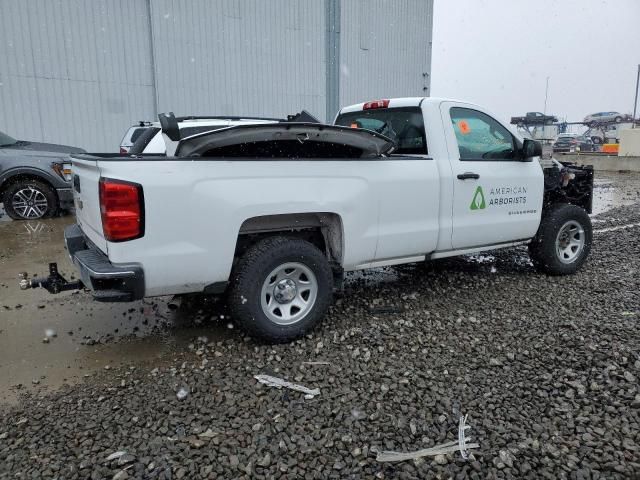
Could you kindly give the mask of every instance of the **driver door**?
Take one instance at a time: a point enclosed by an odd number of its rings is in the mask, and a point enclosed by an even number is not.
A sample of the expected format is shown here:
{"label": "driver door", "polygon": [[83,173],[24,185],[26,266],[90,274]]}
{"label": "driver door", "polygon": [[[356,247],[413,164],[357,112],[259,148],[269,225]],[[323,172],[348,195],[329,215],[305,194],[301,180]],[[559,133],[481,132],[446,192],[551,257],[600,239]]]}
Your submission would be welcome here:
{"label": "driver door", "polygon": [[441,110],[451,165],[454,197],[452,216],[452,248],[457,249],[474,248],[528,239],[534,236],[540,223],[543,195],[543,172],[537,159],[530,161],[520,161],[520,143],[507,128],[487,113],[467,104],[444,102],[441,106]]}

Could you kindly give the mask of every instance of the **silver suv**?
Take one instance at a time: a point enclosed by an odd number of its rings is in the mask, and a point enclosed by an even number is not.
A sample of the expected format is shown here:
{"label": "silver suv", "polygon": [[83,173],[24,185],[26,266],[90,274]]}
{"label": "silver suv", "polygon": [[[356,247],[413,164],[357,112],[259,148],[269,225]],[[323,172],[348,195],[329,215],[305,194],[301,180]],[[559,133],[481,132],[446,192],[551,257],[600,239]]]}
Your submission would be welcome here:
{"label": "silver suv", "polygon": [[611,111],[613,112],[599,112],[588,115],[584,118],[584,122],[590,126],[602,123],[614,122],[619,123],[632,120],[631,115],[627,114],[623,114],[619,112]]}

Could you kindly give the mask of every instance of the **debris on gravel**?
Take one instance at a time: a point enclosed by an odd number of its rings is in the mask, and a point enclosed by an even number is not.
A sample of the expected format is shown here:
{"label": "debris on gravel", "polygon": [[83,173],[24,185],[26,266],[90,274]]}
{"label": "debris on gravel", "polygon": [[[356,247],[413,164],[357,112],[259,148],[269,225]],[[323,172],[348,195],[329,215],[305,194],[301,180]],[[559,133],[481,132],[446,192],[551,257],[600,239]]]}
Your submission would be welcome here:
{"label": "debris on gravel", "polygon": [[188,388],[183,386],[183,387],[180,388],[177,393],[176,396],[178,400],[183,400],[187,398],[189,394],[189,390]]}
{"label": "debris on gravel", "polygon": [[305,394],[305,399],[311,399],[316,396],[320,394],[320,390],[316,388],[317,389],[311,389],[302,385],[292,383],[283,379],[269,375],[260,374],[253,377],[259,382],[268,386],[279,388],[287,388],[294,391],[300,392]]}
{"label": "debris on gravel", "polygon": [[[640,478],[640,227],[598,230],[640,222],[640,208],[637,204],[614,209],[599,216],[591,256],[579,274],[553,278],[534,272],[524,248],[509,249],[478,260],[478,256],[352,274],[347,278],[345,294],[334,303],[326,320],[315,332],[287,345],[264,346],[234,331],[222,340],[193,338],[194,349],[173,352],[156,364],[135,369],[113,366],[77,384],[48,394],[24,393],[19,405],[0,408],[0,478],[135,479],[266,478],[472,478],[565,478],[569,479]],[[395,463],[379,463],[375,457],[382,451],[408,452],[432,448],[456,438],[460,411],[468,412],[474,441],[480,445],[466,460],[454,453]],[[297,392],[269,387],[253,380],[258,373],[321,389],[322,394],[307,400]],[[180,400],[175,392],[188,384],[190,393]]]}

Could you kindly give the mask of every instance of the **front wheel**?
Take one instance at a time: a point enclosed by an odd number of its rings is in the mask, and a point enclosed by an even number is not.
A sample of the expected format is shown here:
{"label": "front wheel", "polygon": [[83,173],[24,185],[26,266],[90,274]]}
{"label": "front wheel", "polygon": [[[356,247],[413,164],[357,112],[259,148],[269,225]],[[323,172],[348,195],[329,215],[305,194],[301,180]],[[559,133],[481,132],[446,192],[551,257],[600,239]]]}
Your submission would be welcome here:
{"label": "front wheel", "polygon": [[53,189],[46,184],[36,180],[23,180],[15,183],[6,189],[3,198],[4,207],[9,217],[15,220],[32,220],[50,217],[54,215],[58,207],[57,197]]}
{"label": "front wheel", "polygon": [[567,204],[559,204],[551,207],[543,216],[540,227],[535,237],[529,245],[529,254],[534,264],[539,271],[552,275],[563,275],[572,274],[579,270],[586,260],[590,252],[592,241],[592,227],[590,219],[586,211],[578,206]]}
{"label": "front wheel", "polygon": [[233,318],[244,331],[253,337],[274,343],[287,342],[304,335],[322,320],[331,302],[333,286],[333,274],[326,257],[319,249],[309,242],[299,239],[278,236],[265,239],[252,246],[239,260],[232,274],[229,304]]}
{"label": "front wheel", "polygon": [[615,122],[617,123],[621,123],[623,119],[621,118],[623,117],[617,116],[615,118]]}

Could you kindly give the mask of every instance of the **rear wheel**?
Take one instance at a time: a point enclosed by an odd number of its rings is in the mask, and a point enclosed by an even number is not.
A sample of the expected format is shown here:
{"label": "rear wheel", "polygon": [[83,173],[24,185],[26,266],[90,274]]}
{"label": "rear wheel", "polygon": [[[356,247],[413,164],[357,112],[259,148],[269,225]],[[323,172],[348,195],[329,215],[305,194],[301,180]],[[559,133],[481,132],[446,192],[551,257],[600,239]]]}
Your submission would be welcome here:
{"label": "rear wheel", "polygon": [[621,123],[622,121],[622,117],[618,116],[615,117],[615,122],[617,123]]}
{"label": "rear wheel", "polygon": [[10,218],[17,220],[30,220],[50,217],[57,211],[58,205],[57,197],[53,189],[45,183],[35,180],[21,180],[8,187],[5,191],[3,198],[4,208]]}
{"label": "rear wheel", "polygon": [[539,230],[535,237],[529,245],[529,254],[534,264],[539,271],[552,275],[561,275],[572,274],[579,270],[588,256],[591,248],[592,238],[592,228],[590,219],[585,210],[575,205],[559,204],[551,207],[549,211],[543,216]]}
{"label": "rear wheel", "polygon": [[261,241],[249,249],[240,259],[233,272],[229,301],[232,316],[241,328],[251,336],[274,343],[287,342],[303,335],[317,325],[323,318],[331,302],[333,285],[333,274],[326,257],[316,246],[304,240],[284,237],[272,237]]}

